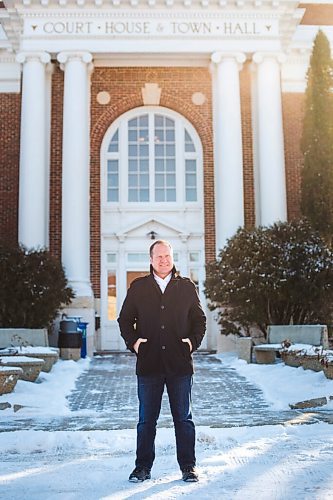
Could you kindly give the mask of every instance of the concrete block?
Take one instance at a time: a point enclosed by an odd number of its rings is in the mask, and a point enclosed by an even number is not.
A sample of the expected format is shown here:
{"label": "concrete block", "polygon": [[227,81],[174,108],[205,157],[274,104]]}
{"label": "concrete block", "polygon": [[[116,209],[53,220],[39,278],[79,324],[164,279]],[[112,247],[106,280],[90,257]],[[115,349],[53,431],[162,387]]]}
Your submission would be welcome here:
{"label": "concrete block", "polygon": [[328,330],[326,325],[268,325],[267,342],[270,344],[277,344],[282,342],[288,338],[294,344],[300,343],[303,344],[308,344],[316,346],[323,346],[324,348],[328,348]]}
{"label": "concrete block", "polygon": [[236,341],[236,345],[238,358],[244,360],[248,363],[251,363],[252,359],[252,347],[253,343],[251,337],[238,337]]}
{"label": "concrete block", "polygon": [[13,328],[2,328],[0,331],[0,348],[4,348],[12,346],[28,345],[35,346],[42,346],[47,347],[49,346],[47,329],[35,329]]}

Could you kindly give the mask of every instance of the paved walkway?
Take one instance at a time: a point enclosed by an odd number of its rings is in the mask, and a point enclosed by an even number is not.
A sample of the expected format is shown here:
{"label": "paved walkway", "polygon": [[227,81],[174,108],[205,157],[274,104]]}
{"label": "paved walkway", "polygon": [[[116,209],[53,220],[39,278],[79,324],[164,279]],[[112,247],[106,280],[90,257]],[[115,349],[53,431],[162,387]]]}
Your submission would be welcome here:
{"label": "paved walkway", "polygon": [[[1,431],[26,429],[45,430],[103,430],[129,428],[135,428],[137,420],[138,406],[136,391],[135,362],[134,355],[122,353],[92,358],[89,370],[83,373],[77,381],[75,390],[68,397],[70,408],[73,414],[67,417],[22,419],[18,416],[10,421],[1,419]],[[262,392],[234,370],[212,355],[197,353],[195,358],[196,371],[193,389],[193,412],[196,425],[203,425],[221,427],[271,425],[294,421],[296,422],[313,423],[320,420],[332,423],[332,412],[318,411],[272,411],[264,399]],[[172,425],[166,394],[164,394],[159,426],[167,427]]]}

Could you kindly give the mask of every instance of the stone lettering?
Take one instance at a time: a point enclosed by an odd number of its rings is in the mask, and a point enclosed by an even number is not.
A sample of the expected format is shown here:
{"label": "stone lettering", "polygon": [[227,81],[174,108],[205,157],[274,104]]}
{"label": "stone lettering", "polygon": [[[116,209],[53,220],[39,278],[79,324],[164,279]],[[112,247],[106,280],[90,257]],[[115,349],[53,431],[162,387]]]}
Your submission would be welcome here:
{"label": "stone lettering", "polygon": [[43,25],[43,31],[48,34],[91,34],[91,28],[92,22],[48,22]]}
{"label": "stone lettering", "polygon": [[173,35],[174,34],[186,34],[190,33],[193,34],[205,34],[210,33],[212,32],[212,28],[211,23],[195,22],[180,22],[182,23],[175,22],[171,22]]}
{"label": "stone lettering", "polygon": [[239,23],[225,22],[223,26],[224,34],[229,35],[259,35],[260,33],[261,32],[257,30],[256,22],[250,23],[246,22],[242,23]]}
{"label": "stone lettering", "polygon": [[150,22],[105,22],[105,33],[108,34],[150,34]]}

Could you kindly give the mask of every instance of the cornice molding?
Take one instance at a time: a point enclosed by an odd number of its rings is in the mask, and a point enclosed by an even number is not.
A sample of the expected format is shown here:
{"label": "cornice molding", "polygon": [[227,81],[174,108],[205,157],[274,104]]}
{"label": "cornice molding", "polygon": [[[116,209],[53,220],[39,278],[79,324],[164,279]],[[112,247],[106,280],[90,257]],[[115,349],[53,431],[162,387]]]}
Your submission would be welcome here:
{"label": "cornice molding", "polygon": [[243,20],[252,19],[257,20],[268,19],[276,20],[280,18],[277,12],[240,11],[234,10],[224,11],[214,10],[196,11],[180,10],[172,10],[168,11],[160,10],[156,10],[152,11],[147,9],[143,10],[119,10],[115,11],[107,10],[81,10],[77,9],[53,10],[21,11],[22,18],[26,19],[41,18],[50,18],[54,17],[58,18],[88,18],[105,19],[107,18],[126,19],[134,17],[137,18],[155,18],[172,19],[176,17],[182,19],[192,18],[216,20],[216,16],[223,19],[229,19],[231,18]]}

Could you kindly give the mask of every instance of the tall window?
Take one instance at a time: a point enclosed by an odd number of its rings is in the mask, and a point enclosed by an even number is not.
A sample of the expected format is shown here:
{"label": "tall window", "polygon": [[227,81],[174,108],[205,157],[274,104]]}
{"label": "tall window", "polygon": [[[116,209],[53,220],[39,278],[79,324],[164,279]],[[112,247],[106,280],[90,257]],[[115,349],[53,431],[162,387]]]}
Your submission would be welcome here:
{"label": "tall window", "polygon": [[161,112],[146,110],[129,119],[124,119],[113,133],[109,141],[106,154],[107,170],[107,192],[106,201],[112,203],[132,204],[137,203],[194,203],[198,201],[198,174],[199,148],[188,125],[180,118]]}

